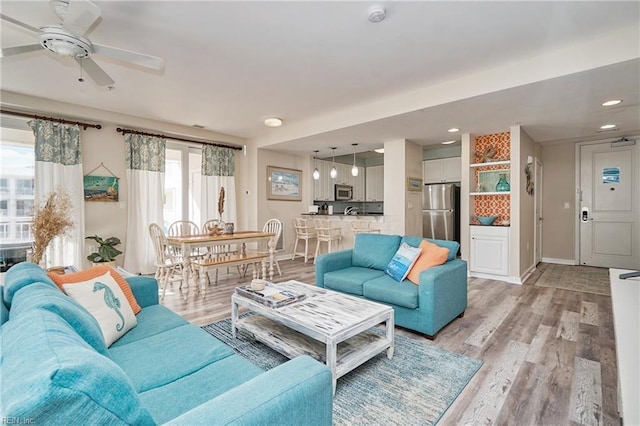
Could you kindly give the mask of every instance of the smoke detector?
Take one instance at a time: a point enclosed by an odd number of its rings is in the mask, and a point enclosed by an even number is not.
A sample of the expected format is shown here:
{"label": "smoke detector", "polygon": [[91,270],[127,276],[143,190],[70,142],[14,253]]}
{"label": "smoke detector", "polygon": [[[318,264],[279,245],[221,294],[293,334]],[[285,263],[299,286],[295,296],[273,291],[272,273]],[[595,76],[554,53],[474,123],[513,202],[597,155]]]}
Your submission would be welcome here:
{"label": "smoke detector", "polygon": [[379,6],[373,6],[368,9],[368,20],[373,23],[378,23],[384,20],[386,16],[386,11],[384,7],[377,5]]}

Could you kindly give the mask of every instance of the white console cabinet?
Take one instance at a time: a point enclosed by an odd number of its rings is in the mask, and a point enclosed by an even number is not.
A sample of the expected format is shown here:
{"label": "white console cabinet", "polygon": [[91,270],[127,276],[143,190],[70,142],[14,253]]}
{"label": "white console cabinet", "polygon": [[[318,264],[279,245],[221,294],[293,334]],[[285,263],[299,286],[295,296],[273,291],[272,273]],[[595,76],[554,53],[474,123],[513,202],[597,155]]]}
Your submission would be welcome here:
{"label": "white console cabinet", "polygon": [[470,271],[487,274],[507,276],[509,272],[509,227],[493,226],[470,226],[470,238],[471,242],[470,253]]}

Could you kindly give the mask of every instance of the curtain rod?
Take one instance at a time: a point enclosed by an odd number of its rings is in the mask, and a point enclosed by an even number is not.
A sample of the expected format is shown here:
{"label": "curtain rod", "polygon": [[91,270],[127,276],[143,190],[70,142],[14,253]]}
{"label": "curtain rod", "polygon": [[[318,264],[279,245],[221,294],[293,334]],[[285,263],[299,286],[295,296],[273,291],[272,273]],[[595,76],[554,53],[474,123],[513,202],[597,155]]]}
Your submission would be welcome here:
{"label": "curtain rod", "polygon": [[198,140],[185,138],[169,135],[158,134],[146,132],[130,129],[126,129],[118,127],[116,130],[124,135],[129,133],[130,134],[136,134],[148,136],[152,136],[167,139],[177,140],[179,141],[196,143],[209,145],[237,150],[243,150],[243,148],[238,146],[232,145],[223,144],[214,142]]}
{"label": "curtain rod", "polygon": [[2,109],[0,109],[0,114],[4,114],[17,116],[36,119],[41,119],[43,120],[56,122],[64,124],[71,124],[76,125],[81,127],[85,130],[89,128],[101,129],[102,128],[101,124],[93,124],[76,121],[67,120],[60,118],[43,116],[34,114],[14,111]]}

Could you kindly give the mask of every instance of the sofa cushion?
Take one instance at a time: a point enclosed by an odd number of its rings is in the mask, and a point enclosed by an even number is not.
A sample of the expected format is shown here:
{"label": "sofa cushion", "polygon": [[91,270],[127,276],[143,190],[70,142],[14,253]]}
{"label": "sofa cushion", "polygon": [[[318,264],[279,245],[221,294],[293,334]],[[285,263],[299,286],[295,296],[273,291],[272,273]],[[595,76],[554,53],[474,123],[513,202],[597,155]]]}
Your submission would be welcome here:
{"label": "sofa cushion", "polygon": [[186,320],[169,309],[162,305],[154,305],[143,308],[141,312],[136,316],[137,320],[137,326],[131,330],[111,345],[111,348],[131,343],[148,337],[153,336],[168,330],[188,324]]}
{"label": "sofa cushion", "polygon": [[17,292],[14,296],[10,316],[12,320],[19,316],[27,313],[33,310],[40,309],[48,311],[53,313],[65,320],[74,330],[77,334],[102,355],[109,356],[109,354],[101,330],[97,321],[87,310],[54,286],[43,283],[33,283]]}
{"label": "sofa cushion", "polygon": [[426,240],[435,244],[441,247],[447,248],[449,251],[449,253],[446,261],[455,260],[460,246],[458,242],[454,241],[444,240],[425,238],[414,236],[402,236],[402,241],[414,247],[419,247],[421,241]]}
{"label": "sofa cushion", "polygon": [[376,278],[386,274],[382,271],[363,267],[350,267],[343,269],[325,273],[324,278],[324,286],[329,289],[360,296],[363,295],[363,283],[368,280]]}
{"label": "sofa cushion", "polygon": [[[201,404],[206,402],[263,373],[261,369],[239,355],[233,355],[214,363],[210,364],[191,374],[159,387],[141,393],[140,398],[158,424],[164,423]],[[214,423],[214,418],[209,421]]]}
{"label": "sofa cushion", "polygon": [[56,314],[40,309],[36,309],[11,319],[2,328],[2,417],[17,419],[29,419],[35,424],[125,424],[148,425],[153,424],[153,418],[142,405],[129,379],[113,361],[97,352],[79,336],[67,322]]}
{"label": "sofa cushion", "polygon": [[234,354],[233,350],[198,327],[190,324],[186,324],[129,344],[112,347],[109,350],[112,359],[122,368],[132,381],[136,390],[140,392],[164,385],[199,370],[207,365]]}
{"label": "sofa cushion", "polygon": [[137,325],[137,320],[121,289],[108,271],[102,275],[86,281],[63,285],[64,292],[87,309],[97,320],[103,335],[107,347],[124,335],[129,330]]}
{"label": "sofa cushion", "polygon": [[371,268],[384,271],[389,262],[400,246],[401,237],[397,235],[374,234],[360,233],[355,235],[355,241],[352,256],[352,265],[365,268]]}
{"label": "sofa cushion", "polygon": [[63,284],[71,284],[85,281],[104,275],[107,271],[117,283],[125,296],[134,314],[138,314],[141,309],[133,295],[131,288],[125,279],[121,275],[108,265],[100,265],[78,272],[67,274],[58,274],[50,273],[49,276],[62,291],[63,287]]}
{"label": "sofa cushion", "polygon": [[385,273],[386,273],[399,282],[405,279],[414,263],[420,254],[422,249],[413,247],[405,243],[401,243],[400,247],[395,254],[385,269]]}
{"label": "sofa cushion", "polygon": [[398,282],[386,274],[377,278],[365,282],[363,286],[363,295],[368,299],[412,309],[418,308],[418,291],[419,287],[406,280]]}
{"label": "sofa cushion", "polygon": [[7,271],[4,282],[3,291],[3,300],[7,308],[11,310],[11,305],[14,294],[22,288],[29,285],[37,282],[41,282],[52,286],[56,286],[50,279],[42,268],[35,264],[30,262],[22,262],[13,266]]}
{"label": "sofa cushion", "polygon": [[422,250],[420,255],[411,269],[407,277],[412,283],[419,285],[419,277],[421,272],[431,267],[444,264],[447,260],[449,254],[449,250],[425,239],[421,241],[420,246]]}

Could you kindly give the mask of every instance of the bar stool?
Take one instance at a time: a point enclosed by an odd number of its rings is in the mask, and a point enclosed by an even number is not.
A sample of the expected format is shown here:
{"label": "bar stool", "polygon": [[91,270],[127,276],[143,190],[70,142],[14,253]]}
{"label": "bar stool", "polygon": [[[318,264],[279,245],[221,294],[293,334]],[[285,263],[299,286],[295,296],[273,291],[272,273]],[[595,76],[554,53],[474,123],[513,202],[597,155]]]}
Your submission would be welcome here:
{"label": "bar stool", "polygon": [[319,252],[320,246],[322,242],[327,242],[327,253],[332,252],[332,242],[336,241],[339,247],[342,236],[341,233],[341,228],[337,227],[332,227],[331,222],[327,220],[321,219],[315,219],[315,226],[317,234],[317,242],[315,254],[314,259],[314,264]]}
{"label": "bar stool", "polygon": [[[317,238],[317,233],[312,221],[301,218],[294,218],[293,222],[296,235],[296,239],[293,250],[292,260],[294,260],[297,256],[304,257],[305,263],[307,262],[309,257],[308,252],[308,248],[309,240]],[[304,252],[297,252],[297,245],[300,240],[304,241],[305,245],[305,249]]]}
{"label": "bar stool", "polygon": [[371,228],[371,224],[374,222],[364,222],[361,219],[355,220],[351,223],[352,232],[354,236],[359,233],[380,233],[380,229],[375,228]]}

